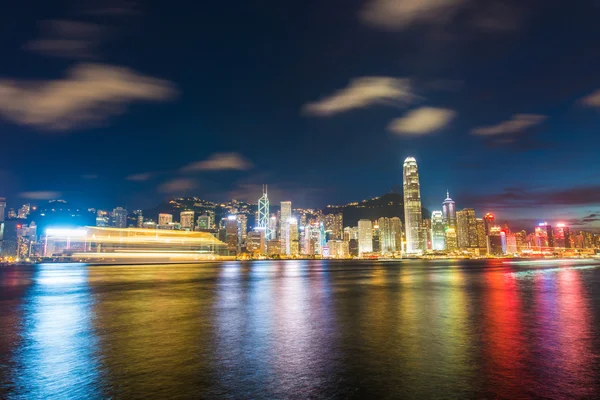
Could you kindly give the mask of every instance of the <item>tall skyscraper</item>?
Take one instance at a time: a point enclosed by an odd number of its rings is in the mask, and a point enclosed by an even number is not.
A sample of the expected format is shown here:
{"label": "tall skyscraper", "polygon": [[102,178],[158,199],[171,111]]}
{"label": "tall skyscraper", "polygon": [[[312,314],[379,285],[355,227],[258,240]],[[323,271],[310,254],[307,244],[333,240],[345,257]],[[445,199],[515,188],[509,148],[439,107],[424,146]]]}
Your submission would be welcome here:
{"label": "tall skyscraper", "polygon": [[369,253],[373,252],[373,231],[372,222],[367,219],[362,219],[358,221],[358,240],[359,254],[362,255],[365,253]]}
{"label": "tall skyscraper", "polygon": [[282,201],[280,208],[280,235],[281,249],[286,252],[287,247],[289,232],[289,221],[292,215],[291,201]]}
{"label": "tall skyscraper", "polygon": [[239,233],[237,215],[229,215],[225,221],[225,241],[230,252],[237,252],[238,248],[239,240],[238,231]]}
{"label": "tall skyscraper", "polygon": [[263,188],[263,193],[262,197],[258,200],[258,214],[257,227],[263,229],[264,229],[266,240],[272,240],[271,234],[271,230],[269,222],[270,212],[270,207],[269,200],[267,194],[267,187],[265,184]]}
{"label": "tall skyscraper", "polygon": [[380,249],[379,251],[383,254],[393,253],[397,251],[396,248],[396,239],[392,224],[392,219],[383,217],[378,220],[379,232],[379,243]]}
{"label": "tall skyscraper", "polygon": [[182,211],[180,214],[180,219],[181,229],[186,230],[193,230],[194,226],[194,211]]}
{"label": "tall skyscraper", "polygon": [[403,229],[401,219],[398,217],[395,217],[391,218],[391,227],[394,234],[395,247],[395,251],[398,252],[402,252],[403,250],[402,237],[402,233]]}
{"label": "tall skyscraper", "polygon": [[432,211],[431,226],[432,250],[436,251],[440,251],[445,250],[445,228],[443,215],[443,211]]}
{"label": "tall skyscraper", "polygon": [[291,255],[291,256],[299,254],[299,239],[298,222],[296,218],[290,218],[288,221],[288,232],[287,251],[287,255]]}
{"label": "tall skyscraper", "polygon": [[404,204],[405,216],[406,250],[407,254],[415,254],[422,253],[426,248],[422,228],[422,217],[420,191],[419,176],[416,160],[412,157],[409,157],[404,160],[403,173]]}
{"label": "tall skyscraper", "polygon": [[477,222],[474,209],[465,208],[465,209],[456,212],[457,226],[457,231],[458,247],[461,249],[472,249],[479,248],[479,243],[477,231]]}
{"label": "tall skyscraper", "polygon": [[126,228],[127,226],[127,210],[121,207],[118,207],[113,210],[112,216],[113,218],[113,226],[117,228]]}
{"label": "tall skyscraper", "polygon": [[487,250],[487,237],[485,227],[485,222],[483,218],[476,218],[478,246],[480,250],[480,255],[486,254]]}

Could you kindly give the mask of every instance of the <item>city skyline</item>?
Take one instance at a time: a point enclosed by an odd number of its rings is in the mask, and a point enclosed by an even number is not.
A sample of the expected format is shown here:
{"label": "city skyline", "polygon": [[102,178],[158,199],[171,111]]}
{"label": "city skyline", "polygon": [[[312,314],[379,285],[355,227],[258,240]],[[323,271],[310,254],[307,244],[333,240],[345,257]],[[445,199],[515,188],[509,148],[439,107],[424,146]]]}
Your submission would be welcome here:
{"label": "city skyline", "polygon": [[[226,4],[192,5],[189,13],[171,12],[169,4],[115,1],[110,14],[93,4],[65,2],[59,8],[37,0],[27,10],[17,7],[5,10],[4,41],[0,44],[5,60],[0,71],[0,121],[6,153],[0,162],[0,194],[20,202],[59,197],[108,209],[115,204],[144,209],[170,197],[195,195],[220,201],[232,198],[254,199],[265,181],[273,187],[270,197],[275,202],[291,198],[300,207],[319,207],[377,196],[402,183],[401,164],[408,155],[419,159],[424,207],[437,210],[440,196],[448,187],[460,206],[528,219],[534,210],[537,218],[578,220],[591,226],[600,227],[600,189],[597,178],[600,162],[594,151],[598,147],[600,62],[592,50],[600,29],[592,18],[598,10],[591,2],[582,2],[577,9],[561,10],[550,2],[525,3],[512,0],[503,2],[502,12],[483,12],[484,7],[464,1],[450,0],[444,13],[425,0],[410,14],[393,7],[402,1],[351,1],[343,7],[327,2],[304,2],[288,9],[270,0],[259,9],[243,3],[233,16]],[[197,25],[194,15],[215,16],[192,32],[184,27]],[[110,80],[115,90],[100,90]],[[571,29],[554,29],[568,23]]]}

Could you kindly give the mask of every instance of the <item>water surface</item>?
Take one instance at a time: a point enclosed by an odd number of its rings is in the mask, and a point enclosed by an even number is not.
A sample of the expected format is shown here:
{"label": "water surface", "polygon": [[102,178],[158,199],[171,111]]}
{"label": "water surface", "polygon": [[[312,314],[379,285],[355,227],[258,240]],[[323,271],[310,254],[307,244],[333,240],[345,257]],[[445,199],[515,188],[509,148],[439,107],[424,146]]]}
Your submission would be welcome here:
{"label": "water surface", "polygon": [[279,261],[186,265],[120,266],[89,266],[77,264],[53,264],[0,268],[0,398],[18,399],[131,398],[475,398],[600,398],[600,264],[590,261],[503,262],[499,261],[429,261],[375,262]]}

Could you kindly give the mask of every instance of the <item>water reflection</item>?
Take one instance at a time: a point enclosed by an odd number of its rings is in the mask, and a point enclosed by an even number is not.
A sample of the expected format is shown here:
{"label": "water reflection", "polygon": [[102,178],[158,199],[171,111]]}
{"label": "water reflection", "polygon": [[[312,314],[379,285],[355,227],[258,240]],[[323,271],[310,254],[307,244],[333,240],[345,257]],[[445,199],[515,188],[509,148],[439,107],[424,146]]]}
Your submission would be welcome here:
{"label": "water reflection", "polygon": [[52,264],[39,266],[33,277],[33,284],[26,296],[23,311],[22,337],[19,348],[15,355],[17,374],[14,375],[14,384],[18,398],[100,398],[101,394],[98,389],[100,386],[98,350],[92,323],[93,315],[93,301],[87,281],[87,268],[82,265],[71,265]]}
{"label": "water reflection", "polygon": [[600,269],[598,264],[470,262],[378,262],[267,261],[248,263],[232,262],[220,264],[91,267],[53,264],[28,268],[0,270],[0,398],[455,398],[600,398],[600,291]]}

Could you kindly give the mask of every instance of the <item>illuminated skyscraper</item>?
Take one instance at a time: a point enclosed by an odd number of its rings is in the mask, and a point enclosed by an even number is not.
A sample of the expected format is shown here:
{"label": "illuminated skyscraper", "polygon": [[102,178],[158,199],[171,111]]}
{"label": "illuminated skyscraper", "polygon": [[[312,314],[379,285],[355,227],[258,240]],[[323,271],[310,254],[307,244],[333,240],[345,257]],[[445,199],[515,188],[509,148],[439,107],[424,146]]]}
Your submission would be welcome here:
{"label": "illuminated skyscraper", "polygon": [[201,230],[206,230],[211,229],[212,225],[211,218],[209,215],[205,214],[200,216],[199,216],[197,221],[198,227]]}
{"label": "illuminated skyscraper", "polygon": [[495,217],[494,215],[490,213],[486,213],[484,217],[485,229],[486,235],[489,235],[491,230],[491,227],[494,226],[495,222]]}
{"label": "illuminated skyscraper", "polygon": [[267,194],[267,187],[266,184],[263,188],[263,193],[262,197],[258,200],[258,214],[257,227],[262,228],[265,233],[266,240],[270,240],[274,238],[271,237],[271,230],[269,222],[270,212],[270,206]]}
{"label": "illuminated skyscraper", "polygon": [[239,239],[238,231],[239,233],[237,215],[229,215],[225,221],[225,242],[227,243],[227,247],[230,252],[237,252],[238,249]]}
{"label": "illuminated skyscraper", "polygon": [[559,223],[555,228],[554,237],[555,246],[565,248],[571,248],[571,241],[569,227],[563,223]]}
{"label": "illuminated skyscraper", "polygon": [[287,255],[291,255],[291,256],[299,254],[299,239],[298,222],[296,218],[290,218],[288,221],[288,232],[287,250]]}
{"label": "illuminated skyscraper", "polygon": [[383,217],[378,220],[379,232],[379,238],[380,252],[383,254],[393,253],[397,251],[396,248],[396,239],[394,229],[393,231],[392,219]]}
{"label": "illuminated skyscraper", "polygon": [[479,246],[480,251],[480,255],[486,254],[487,250],[487,237],[485,227],[485,223],[484,219],[480,218],[476,218],[477,234],[478,248]]}
{"label": "illuminated skyscraper", "polygon": [[237,215],[238,227],[238,243],[241,244],[246,241],[247,235],[247,215],[243,214],[239,214]]}
{"label": "illuminated skyscraper", "polygon": [[359,240],[358,238],[359,254],[362,255],[365,253],[373,253],[373,231],[372,222],[366,219],[362,219],[358,221],[358,232]]}
{"label": "illuminated skyscraper", "polygon": [[402,238],[402,230],[403,232],[401,219],[398,217],[395,217],[391,218],[391,227],[394,235],[395,247],[395,251],[397,252],[401,252],[403,251]]}
{"label": "illuminated skyscraper", "polygon": [[126,228],[127,226],[127,210],[121,207],[118,207],[113,210],[112,218],[113,216],[113,227],[120,228]]}
{"label": "illuminated skyscraper", "polygon": [[289,234],[289,221],[292,216],[291,211],[291,201],[282,201],[280,208],[280,234],[281,248],[284,252],[287,251],[288,246]]}
{"label": "illuminated skyscraper", "polygon": [[474,209],[465,208],[463,210],[456,212],[457,226],[457,231],[458,247],[461,249],[474,249],[479,247],[479,243],[477,233],[477,223]]}
{"label": "illuminated skyscraper", "polygon": [[180,220],[181,228],[184,230],[193,230],[194,226],[194,211],[182,211],[180,214]]}
{"label": "illuminated skyscraper", "polygon": [[432,250],[436,251],[440,251],[445,250],[445,231],[444,220],[442,211],[433,211],[431,219],[431,230],[432,246]]}
{"label": "illuminated skyscraper", "polygon": [[535,227],[536,246],[543,248],[552,248],[555,246],[554,241],[552,226],[546,222],[544,222]]}
{"label": "illuminated skyscraper", "polygon": [[405,216],[406,250],[407,254],[416,254],[421,253],[426,250],[422,227],[422,217],[420,191],[419,176],[416,160],[412,157],[409,157],[404,160],[403,173],[404,204]]}

